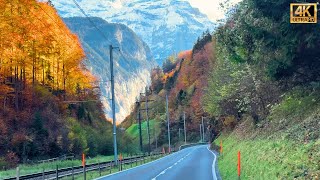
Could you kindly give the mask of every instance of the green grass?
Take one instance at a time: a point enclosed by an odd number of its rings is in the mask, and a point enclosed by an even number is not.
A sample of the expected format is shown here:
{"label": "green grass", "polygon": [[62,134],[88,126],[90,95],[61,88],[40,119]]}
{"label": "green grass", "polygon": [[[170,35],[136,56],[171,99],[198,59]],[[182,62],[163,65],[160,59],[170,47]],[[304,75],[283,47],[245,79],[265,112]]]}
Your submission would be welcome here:
{"label": "green grass", "polygon": [[[132,124],[126,131],[134,140],[138,140],[139,138],[139,126],[136,122],[135,124]],[[150,120],[149,122],[150,130],[150,135],[151,139],[150,140],[152,144],[154,140],[154,131],[156,128],[156,136],[158,136],[160,132],[159,127],[158,128],[159,124],[154,120]],[[147,121],[145,121],[141,123],[142,131],[142,136],[143,142],[147,142],[148,138],[147,131]]]}
{"label": "green grass", "polygon": [[319,178],[320,172],[320,139],[315,140],[305,144],[298,144],[292,141],[283,139],[263,139],[239,140],[234,134],[228,135],[230,136],[222,135],[214,143],[219,146],[221,140],[223,143],[223,155],[219,157],[218,164],[222,179],[227,180],[232,180],[237,179],[237,152],[241,151],[241,158],[242,172],[241,179],[255,180],[260,179],[258,180],[295,179],[315,179]]}
{"label": "green grass", "polygon": [[[79,166],[83,163],[82,162],[81,160],[67,160],[65,161],[59,161],[46,163],[31,165],[21,165],[19,166],[20,170],[20,175],[23,175],[37,173],[42,172],[43,170],[47,171],[56,169],[56,165],[58,165],[58,169],[63,168],[74,166]],[[98,156],[90,159],[88,158],[86,159],[86,163],[89,164],[107,161],[113,160],[113,155],[111,156]],[[7,177],[13,177],[16,175],[16,171],[15,169],[11,169],[11,170],[4,171],[0,171],[0,179]],[[124,155],[125,157],[128,155]]]}
{"label": "green grass", "polygon": [[279,179],[283,180],[292,179],[313,179],[318,180],[320,177],[320,128],[320,96],[318,91],[308,91],[304,89],[298,89],[287,93],[279,104],[273,106],[270,114],[266,120],[259,122],[259,126],[255,126],[252,119],[248,118],[244,118],[238,126],[234,129],[232,133],[224,133],[213,143],[219,146],[221,141],[223,142],[223,154],[219,157],[218,164],[221,175],[224,180],[232,180],[237,179],[237,154],[239,150],[241,153],[242,174],[240,179],[257,180],[275,180]]}

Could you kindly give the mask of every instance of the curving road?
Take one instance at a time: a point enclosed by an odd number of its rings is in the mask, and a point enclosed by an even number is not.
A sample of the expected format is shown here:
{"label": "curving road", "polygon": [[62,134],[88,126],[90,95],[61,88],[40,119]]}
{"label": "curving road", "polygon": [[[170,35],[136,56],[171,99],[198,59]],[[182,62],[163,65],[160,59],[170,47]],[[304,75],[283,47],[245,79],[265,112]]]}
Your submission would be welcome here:
{"label": "curving road", "polygon": [[140,166],[106,176],[98,178],[97,180],[181,180],[195,180],[199,179],[204,180],[217,180],[216,169],[216,162],[217,158],[215,154],[209,149],[208,145],[200,145],[184,149],[157,160]]}

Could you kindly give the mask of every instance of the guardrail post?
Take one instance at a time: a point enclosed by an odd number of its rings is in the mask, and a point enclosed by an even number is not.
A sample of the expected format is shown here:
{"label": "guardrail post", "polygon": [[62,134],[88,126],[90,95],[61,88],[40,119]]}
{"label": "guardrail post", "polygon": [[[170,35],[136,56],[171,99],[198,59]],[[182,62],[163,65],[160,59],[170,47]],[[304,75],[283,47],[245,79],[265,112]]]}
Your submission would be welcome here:
{"label": "guardrail post", "polygon": [[56,179],[58,180],[59,176],[58,178],[58,165],[56,165]]}
{"label": "guardrail post", "polygon": [[19,165],[16,169],[16,180],[19,180],[20,174]]}
{"label": "guardrail post", "polygon": [[42,179],[45,179],[45,169],[43,167],[42,172]]}
{"label": "guardrail post", "polygon": [[84,180],[86,180],[86,164],[84,164],[83,169],[84,176]]}
{"label": "guardrail post", "polygon": [[74,180],[74,165],[72,163],[72,180]]}
{"label": "guardrail post", "polygon": [[124,168],[125,170],[125,164],[124,155],[122,161],[121,171],[123,171]]}
{"label": "guardrail post", "polygon": [[100,161],[98,161],[99,170],[99,174],[101,178],[101,172]]}
{"label": "guardrail post", "polygon": [[122,172],[123,169],[123,160],[120,160],[120,166]]}
{"label": "guardrail post", "polygon": [[109,164],[110,174],[111,174],[113,166],[113,162],[111,160],[110,166]]}

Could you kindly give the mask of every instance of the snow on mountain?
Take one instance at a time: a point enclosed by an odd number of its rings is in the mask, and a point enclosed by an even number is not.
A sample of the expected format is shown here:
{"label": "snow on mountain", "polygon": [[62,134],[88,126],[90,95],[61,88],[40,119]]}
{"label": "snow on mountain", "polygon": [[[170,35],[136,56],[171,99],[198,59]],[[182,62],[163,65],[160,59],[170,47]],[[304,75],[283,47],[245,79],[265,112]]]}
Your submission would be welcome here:
{"label": "snow on mountain", "polygon": [[[217,25],[210,21],[205,14],[200,13],[198,9],[192,7],[187,1],[177,0],[98,0],[76,0],[79,4],[89,16],[93,16],[100,17],[110,22],[125,24],[136,32],[149,46],[155,58],[160,65],[166,57],[172,54],[177,53],[182,50],[191,49],[197,38],[207,29],[213,30]],[[53,3],[63,17],[83,16],[72,0],[52,0]]]}

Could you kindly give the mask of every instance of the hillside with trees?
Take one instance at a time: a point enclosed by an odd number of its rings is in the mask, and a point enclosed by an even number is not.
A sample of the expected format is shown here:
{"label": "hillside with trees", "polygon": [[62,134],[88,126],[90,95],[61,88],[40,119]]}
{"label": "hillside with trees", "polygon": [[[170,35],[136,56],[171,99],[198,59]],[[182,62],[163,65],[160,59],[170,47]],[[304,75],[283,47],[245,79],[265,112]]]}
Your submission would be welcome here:
{"label": "hillside with trees", "polygon": [[205,109],[215,121],[222,121],[221,128],[225,130],[216,142],[216,146],[225,141],[225,159],[219,159],[219,165],[222,172],[222,178],[236,178],[236,163],[231,161],[239,150],[244,153],[244,178],[251,179],[261,178],[266,179],[318,179],[320,172],[319,166],[320,160],[319,107],[320,91],[319,87],[320,77],[319,71],[320,67],[320,37],[318,32],[319,24],[307,26],[303,24],[289,24],[290,1],[284,0],[273,2],[269,2],[262,0],[244,0],[230,13],[227,23],[216,31],[214,35],[216,60],[209,76],[208,88],[204,99]]}
{"label": "hillside with trees", "polygon": [[[178,146],[183,140],[179,138],[179,128],[183,129],[183,112],[186,112],[187,128],[187,142],[196,142],[200,140],[199,127],[201,116],[205,117],[206,140],[214,141],[212,147],[217,149],[220,144],[224,146],[223,157],[219,159],[219,168],[223,179],[237,179],[237,152],[241,150],[243,159],[243,179],[318,179],[320,172],[319,166],[320,160],[319,108],[320,56],[319,46],[320,44],[319,25],[289,24],[289,1],[285,0],[274,2],[269,2],[262,0],[245,0],[230,11],[226,23],[218,28],[213,34],[205,33],[196,43],[192,51],[180,53],[178,57],[170,57],[164,62],[163,67],[154,69],[151,75],[152,83],[149,89],[149,99],[154,99],[150,117],[161,124],[158,139],[158,147],[167,143],[167,134],[164,95],[169,94],[169,102],[171,142]],[[137,121],[137,107],[136,106],[131,114],[122,125],[128,127]],[[143,95],[140,99],[146,100]]]}
{"label": "hillside with trees", "polygon": [[[193,50],[181,52],[176,56],[169,56],[164,62],[162,68],[158,67],[153,69],[151,73],[151,85],[147,88],[149,103],[149,118],[156,126],[150,128],[152,148],[164,146],[168,146],[168,140],[166,118],[165,99],[166,93],[169,98],[169,108],[171,132],[172,134],[171,143],[178,145],[183,139],[183,118],[185,112],[186,122],[186,128],[188,129],[187,138],[187,142],[195,142],[199,141],[199,125],[203,116],[206,117],[207,115],[203,108],[203,99],[208,82],[208,74],[213,63],[213,44],[211,35],[207,30],[195,44]],[[138,107],[136,103],[132,112],[124,121],[121,125],[122,127],[131,129],[136,126],[138,114]],[[217,134],[213,127],[209,125],[212,120],[210,119],[206,119],[207,129],[206,134],[207,140],[213,138],[213,134]],[[147,119],[145,111],[141,111],[141,118],[143,122]],[[143,138],[144,149],[146,150],[148,142],[146,137]],[[144,93],[140,98],[141,101],[145,101],[146,97]],[[140,108],[145,108],[146,104],[142,102]],[[134,137],[136,141],[135,143],[138,145],[138,137]],[[143,128],[143,136],[147,136],[145,131]],[[180,129],[180,136],[179,133],[179,127]]]}
{"label": "hillside with trees", "polygon": [[56,157],[67,154],[79,155],[85,153],[90,156],[100,154],[109,155],[113,152],[111,123],[105,118],[99,98],[100,91],[94,87],[95,77],[83,66],[85,54],[77,37],[69,30],[50,3],[42,3],[35,0],[1,0],[0,5],[1,12],[0,19],[0,110],[0,167],[13,167],[18,163],[24,163],[34,160]]}

